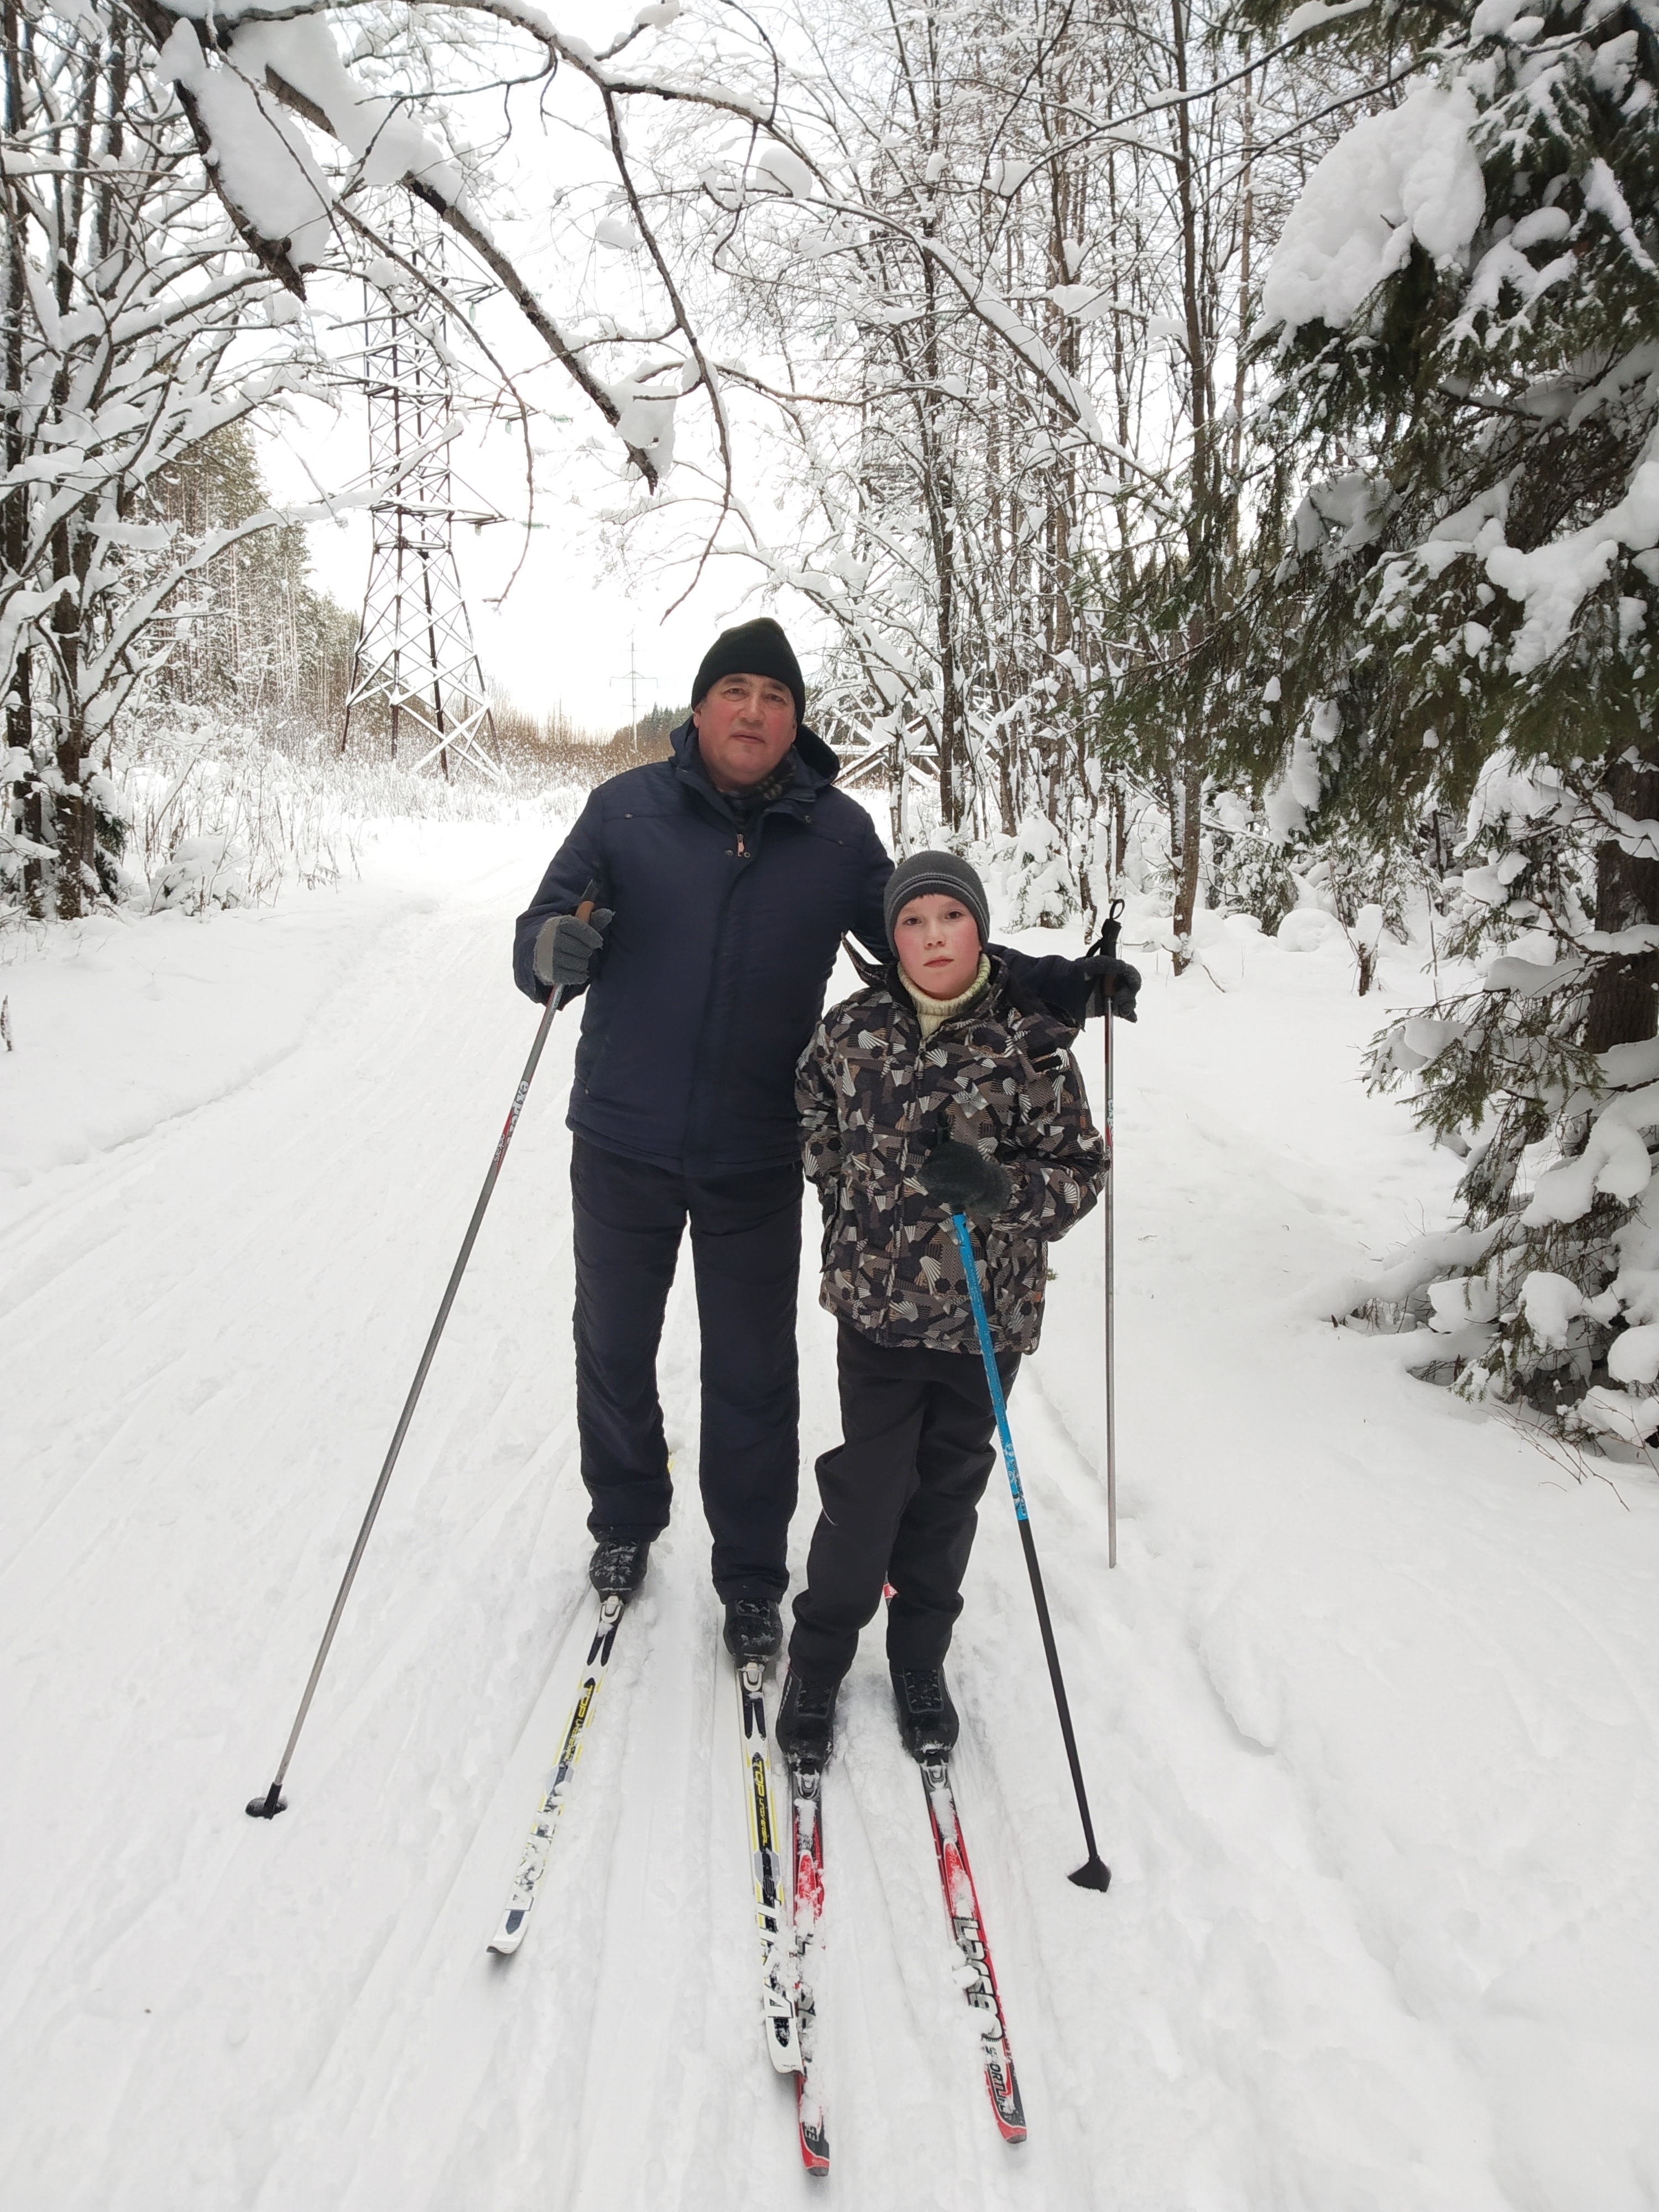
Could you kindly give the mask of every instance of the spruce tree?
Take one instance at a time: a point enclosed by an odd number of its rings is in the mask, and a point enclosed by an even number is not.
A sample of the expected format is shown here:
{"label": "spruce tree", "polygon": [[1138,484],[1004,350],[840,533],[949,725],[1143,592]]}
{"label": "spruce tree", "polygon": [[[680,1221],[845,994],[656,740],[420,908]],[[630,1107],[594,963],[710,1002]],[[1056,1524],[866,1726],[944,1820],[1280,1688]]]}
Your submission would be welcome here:
{"label": "spruce tree", "polygon": [[[1482,0],[1475,9],[1401,4],[1351,16],[1324,29],[1389,85],[1313,173],[1281,236],[1264,289],[1261,343],[1280,379],[1268,416],[1276,468],[1238,659],[1278,701],[1252,764],[1265,780],[1322,714],[1323,813],[1409,835],[1437,808],[1468,810],[1453,951],[1487,957],[1482,988],[1395,1026],[1373,1048],[1376,1080],[1415,1077],[1422,1119],[1446,1135],[1472,1137],[1460,1268],[1425,1294],[1466,1393],[1525,1395],[1544,1410],[1632,1439],[1659,1427],[1659,1197],[1648,1153],[1659,1136],[1659,762],[1653,641],[1659,609],[1659,40],[1650,13],[1595,0],[1528,9],[1523,0]],[[1264,3],[1249,11],[1261,28],[1288,12]]]}

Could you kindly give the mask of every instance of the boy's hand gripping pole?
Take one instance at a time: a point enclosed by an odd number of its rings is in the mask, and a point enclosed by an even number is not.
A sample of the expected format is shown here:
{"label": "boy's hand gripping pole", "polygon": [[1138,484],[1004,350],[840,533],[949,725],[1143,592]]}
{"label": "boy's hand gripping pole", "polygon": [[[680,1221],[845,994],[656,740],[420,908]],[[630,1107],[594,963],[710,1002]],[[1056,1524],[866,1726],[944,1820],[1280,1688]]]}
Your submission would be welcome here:
{"label": "boy's hand gripping pole", "polygon": [[[251,1816],[270,1820],[287,1808],[282,1788],[370,1535],[467,1264],[554,1018],[568,994],[562,987],[551,993],[538,1025],[526,1066],[350,1555],[279,1764],[268,1792],[248,1802],[246,1810]],[[590,882],[576,910],[577,918],[586,921],[599,896],[599,884]]]}
{"label": "boy's hand gripping pole", "polygon": [[[971,1237],[964,1214],[954,1211],[951,1217],[961,1255],[970,1304],[1037,1614],[1047,1662],[1087,1850],[1086,1863],[1068,1877],[1076,1885],[1103,1892],[1109,1885],[1110,1873],[1098,1852],[1052,1624],[1008,1422],[1006,1399],[992,1342]],[[939,1136],[949,1136],[942,1119]]]}

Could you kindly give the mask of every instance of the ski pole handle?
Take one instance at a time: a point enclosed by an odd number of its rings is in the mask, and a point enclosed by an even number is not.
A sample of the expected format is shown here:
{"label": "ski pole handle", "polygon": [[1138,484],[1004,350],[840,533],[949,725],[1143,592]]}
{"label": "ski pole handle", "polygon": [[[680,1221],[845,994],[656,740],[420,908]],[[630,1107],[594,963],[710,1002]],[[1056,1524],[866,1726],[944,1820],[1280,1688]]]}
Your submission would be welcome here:
{"label": "ski pole handle", "polygon": [[[550,994],[526,1066],[501,1133],[480,1206],[480,1215],[513,1135],[527,1095],[551,1021],[565,1000],[566,987],[559,986]],[[597,903],[598,886],[591,878],[582,898],[574,911],[574,918],[586,923]],[[464,1252],[460,1265],[464,1266],[467,1254]]]}

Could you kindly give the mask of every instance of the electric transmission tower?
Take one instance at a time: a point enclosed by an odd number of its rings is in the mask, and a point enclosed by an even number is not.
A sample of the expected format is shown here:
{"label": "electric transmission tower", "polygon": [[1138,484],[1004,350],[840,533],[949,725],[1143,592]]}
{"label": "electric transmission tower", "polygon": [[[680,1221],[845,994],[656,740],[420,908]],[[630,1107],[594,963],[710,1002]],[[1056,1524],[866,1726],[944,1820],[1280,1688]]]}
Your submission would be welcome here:
{"label": "electric transmission tower", "polygon": [[447,779],[454,759],[501,780],[494,720],[453,551],[455,521],[493,522],[495,514],[460,509],[449,459],[453,392],[440,292],[445,276],[443,232],[426,211],[404,205],[386,224],[388,239],[417,275],[392,279],[392,291],[365,283],[364,362],[371,471],[375,478],[390,478],[403,467],[386,500],[372,508],[373,549],[340,744],[345,752],[354,720],[379,706],[387,714],[392,758],[404,741],[418,771],[437,760]]}
{"label": "electric transmission tower", "polygon": [[634,637],[630,633],[629,653],[629,668],[626,675],[613,676],[611,680],[613,686],[619,683],[628,683],[630,691],[630,716],[629,736],[633,744],[637,750],[639,738],[638,690],[641,684],[655,685],[658,680],[655,677],[638,672]]}

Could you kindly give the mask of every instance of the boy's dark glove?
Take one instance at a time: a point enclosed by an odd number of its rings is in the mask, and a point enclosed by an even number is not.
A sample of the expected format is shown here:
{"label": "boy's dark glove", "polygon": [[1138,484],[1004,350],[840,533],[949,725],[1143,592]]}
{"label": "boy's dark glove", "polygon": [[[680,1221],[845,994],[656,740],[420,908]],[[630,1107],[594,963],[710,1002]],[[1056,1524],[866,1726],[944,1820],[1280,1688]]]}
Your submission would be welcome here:
{"label": "boy's dark glove", "polygon": [[1007,1205],[1013,1190],[1009,1176],[995,1158],[941,1132],[921,1166],[920,1178],[927,1194],[953,1212],[964,1212],[989,1218]]}
{"label": "boy's dark glove", "polygon": [[1101,1018],[1109,1009],[1118,1019],[1136,1023],[1136,997],[1143,979],[1133,966],[1092,951],[1076,963],[1079,975],[1088,981],[1085,1012],[1088,1018]]}
{"label": "boy's dark glove", "polygon": [[1116,958],[1124,903],[1121,898],[1111,901],[1098,936],[1076,965],[1077,974],[1087,982],[1085,1018],[1101,1018],[1109,1011],[1116,1018],[1133,1024],[1137,1019],[1136,998],[1142,979],[1138,970]]}
{"label": "boy's dark glove", "polygon": [[574,915],[555,915],[544,924],[536,939],[532,956],[533,971],[538,981],[550,988],[569,990],[581,988],[590,981],[594,957],[603,945],[605,933],[614,917],[614,909],[594,908],[588,921]]}

